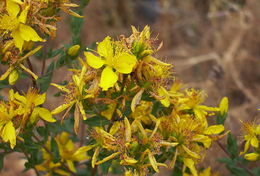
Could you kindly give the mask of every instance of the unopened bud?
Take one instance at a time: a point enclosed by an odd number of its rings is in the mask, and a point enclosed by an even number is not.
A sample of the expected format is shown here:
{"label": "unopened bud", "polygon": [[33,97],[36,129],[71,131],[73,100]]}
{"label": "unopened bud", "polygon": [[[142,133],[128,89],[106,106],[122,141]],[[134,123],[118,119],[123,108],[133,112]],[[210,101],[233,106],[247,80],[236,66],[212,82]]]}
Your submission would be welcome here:
{"label": "unopened bud", "polygon": [[72,56],[76,56],[77,55],[80,48],[80,45],[74,45],[69,48],[67,54],[68,52],[68,55]]}

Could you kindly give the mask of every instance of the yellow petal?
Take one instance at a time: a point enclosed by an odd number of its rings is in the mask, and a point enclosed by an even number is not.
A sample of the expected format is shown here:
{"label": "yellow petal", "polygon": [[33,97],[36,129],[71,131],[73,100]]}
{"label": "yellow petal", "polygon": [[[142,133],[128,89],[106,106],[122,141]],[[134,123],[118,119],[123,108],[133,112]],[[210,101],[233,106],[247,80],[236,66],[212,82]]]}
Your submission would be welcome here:
{"label": "yellow petal", "polygon": [[93,68],[98,69],[102,67],[104,65],[105,61],[101,59],[102,58],[96,56],[90,52],[84,52],[84,54],[86,58],[88,64]]}
{"label": "yellow petal", "polygon": [[26,41],[44,41],[36,32],[33,28],[27,25],[21,24],[19,26],[19,32],[22,39]]}
{"label": "yellow petal", "polygon": [[108,35],[102,42],[98,43],[97,50],[99,54],[100,55],[104,57],[112,57],[113,55],[113,50],[111,42],[111,39]]}
{"label": "yellow petal", "polygon": [[1,136],[3,141],[6,142],[10,141],[8,142],[10,142],[10,147],[13,149],[15,147],[16,143],[16,134],[15,129],[13,125],[12,121],[10,121],[3,127]]}
{"label": "yellow petal", "polygon": [[143,59],[148,62],[153,62],[159,65],[166,66],[170,66],[171,64],[166,63],[159,60],[151,56],[147,56],[144,58]]}
{"label": "yellow petal", "polygon": [[252,137],[252,139],[250,141],[250,143],[253,147],[258,148],[259,144],[259,142],[256,136]]}
{"label": "yellow petal", "polygon": [[195,164],[193,160],[189,158],[186,158],[182,161],[184,161],[184,165],[188,167],[193,175],[194,176],[198,176],[196,168],[195,169]]}
{"label": "yellow petal", "polygon": [[96,165],[98,165],[103,163],[109,160],[115,158],[118,154],[119,156],[120,152],[115,152],[117,153],[114,153],[106,157],[100,161],[96,162]]}
{"label": "yellow petal", "polygon": [[26,6],[25,8],[21,13],[18,19],[19,19],[20,22],[25,24],[27,19],[28,9],[29,11],[30,6]]}
{"label": "yellow petal", "polygon": [[94,168],[96,164],[97,156],[99,155],[100,147],[97,147],[94,152],[91,163],[92,167],[93,168]]}
{"label": "yellow petal", "polygon": [[209,127],[204,131],[204,134],[209,135],[218,134],[224,131],[224,126],[222,125],[213,125]]}
{"label": "yellow petal", "polygon": [[197,159],[200,159],[201,158],[200,155],[192,151],[188,148],[186,146],[182,145],[182,149],[183,148],[185,152],[188,152],[186,153],[193,157]]}
{"label": "yellow petal", "polygon": [[148,151],[148,156],[150,163],[154,170],[158,173],[159,171],[156,160],[150,151]]}
{"label": "yellow petal", "polygon": [[19,101],[23,103],[24,104],[26,104],[27,100],[24,96],[20,95],[17,91],[14,95],[14,98]]}
{"label": "yellow petal", "polygon": [[96,146],[94,145],[87,145],[89,146],[85,146],[81,147],[78,149],[77,150],[73,155],[73,159],[74,158],[78,161],[80,161],[76,159],[79,158],[79,155],[86,155],[86,152],[90,150]]}
{"label": "yellow petal", "polygon": [[137,105],[139,104],[142,97],[142,95],[144,91],[143,87],[134,97],[132,100],[131,104],[131,108],[132,112],[134,112]]}
{"label": "yellow petal", "polygon": [[125,116],[124,120],[125,128],[125,138],[126,142],[130,142],[131,138],[131,126],[127,118]]}
{"label": "yellow petal", "polygon": [[111,119],[116,107],[116,103],[112,103],[108,105],[106,110],[102,111],[101,114],[101,115],[105,117],[109,120],[111,120]]}
{"label": "yellow petal", "polygon": [[201,176],[211,176],[211,167],[209,167],[205,169],[198,175]]}
{"label": "yellow petal", "polygon": [[116,131],[117,133],[120,128],[121,124],[122,123],[118,121],[114,121],[116,122],[113,122],[113,124],[109,131],[109,134],[113,135],[116,134]]}
{"label": "yellow petal", "polygon": [[20,33],[19,28],[17,29],[11,32],[13,33],[11,34],[14,40],[15,46],[21,51],[22,51],[23,43],[24,45],[24,40],[21,36]]}
{"label": "yellow petal", "polygon": [[131,73],[137,61],[136,57],[135,56],[128,53],[123,53],[118,57],[117,57],[113,66],[117,71],[124,74],[128,74]]}
{"label": "yellow petal", "polygon": [[133,158],[130,157],[126,155],[124,157],[124,161],[129,164],[134,164],[138,162],[138,161]]}
{"label": "yellow petal", "polygon": [[160,143],[161,145],[174,147],[178,145],[180,143],[174,142],[160,141]]}
{"label": "yellow petal", "polygon": [[161,105],[164,105],[165,107],[169,107],[170,105],[170,101],[169,94],[165,88],[161,87],[157,90],[159,95],[159,96],[164,97],[164,98],[159,101],[163,104]]}
{"label": "yellow petal", "polygon": [[35,102],[35,106],[36,106],[40,105],[44,103],[46,99],[46,93],[42,93],[44,94],[39,94],[34,101]]}
{"label": "yellow petal", "polygon": [[68,166],[68,167],[72,172],[76,173],[76,169],[72,160],[66,160],[66,162]]}
{"label": "yellow petal", "polygon": [[248,150],[250,146],[250,141],[246,141],[244,148],[244,151],[239,153],[241,154],[239,155],[241,155],[245,154]]}
{"label": "yellow petal", "polygon": [[9,15],[15,17],[17,16],[20,11],[20,8],[18,4],[11,0],[6,0],[6,9]]}
{"label": "yellow petal", "polygon": [[34,109],[37,113],[38,111],[39,116],[44,120],[48,122],[54,122],[57,120],[53,118],[51,112],[48,110],[44,108],[43,108],[38,107]]}
{"label": "yellow petal", "polygon": [[255,161],[259,159],[259,154],[257,153],[247,153],[249,154],[245,154],[244,158],[247,160],[251,161]]}
{"label": "yellow petal", "polygon": [[78,105],[80,112],[83,118],[83,120],[86,120],[87,118],[84,108],[82,102],[80,102],[76,105]]}
{"label": "yellow petal", "polygon": [[116,83],[118,79],[118,75],[113,71],[111,67],[108,66],[102,71],[100,83],[99,85],[102,89],[104,91],[109,90],[107,89],[113,87],[115,83]]}
{"label": "yellow petal", "polygon": [[58,107],[51,111],[51,115],[52,113],[54,115],[59,113],[63,111],[73,105],[75,102],[72,102],[68,104],[63,104],[59,106]]}
{"label": "yellow petal", "polygon": [[195,135],[192,140],[194,141],[203,143],[203,144],[205,148],[209,148],[211,144],[212,140],[210,137],[203,135],[198,135],[200,134],[196,135]]}
{"label": "yellow petal", "polygon": [[59,85],[54,83],[51,83],[51,85],[55,87],[64,92],[69,93],[70,93],[70,90],[66,88],[66,86]]}

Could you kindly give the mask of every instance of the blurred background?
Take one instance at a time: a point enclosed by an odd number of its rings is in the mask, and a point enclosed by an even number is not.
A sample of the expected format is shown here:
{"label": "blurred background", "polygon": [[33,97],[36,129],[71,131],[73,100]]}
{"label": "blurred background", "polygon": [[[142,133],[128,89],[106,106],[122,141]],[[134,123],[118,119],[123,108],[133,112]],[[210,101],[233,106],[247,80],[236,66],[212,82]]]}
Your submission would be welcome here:
{"label": "blurred background", "polygon": [[[159,40],[163,41],[163,48],[158,52],[157,57],[174,65],[175,75],[184,83],[189,87],[193,87],[205,90],[208,95],[206,102],[208,105],[217,106],[221,98],[226,95],[229,98],[230,106],[229,116],[226,122],[226,128],[236,134],[238,138],[242,140],[240,120],[247,121],[255,121],[260,124],[260,112],[256,110],[260,107],[260,0],[92,0],[86,8],[84,12],[84,27],[80,38],[85,45],[90,45],[97,41],[101,40],[108,35],[115,38],[121,34],[128,35],[131,33],[131,25],[135,26],[141,30],[146,24],[150,25],[154,36],[158,35]],[[229,175],[224,165],[216,162],[216,158],[222,157],[226,157],[224,152],[219,149],[217,145],[213,145],[201,165],[205,167],[211,166],[213,171],[217,171],[222,175]],[[33,172],[18,174],[23,168],[24,161],[19,154],[8,156],[5,163],[6,167],[0,174],[1,176],[34,175]],[[59,24],[57,39],[48,44],[56,48],[70,42],[69,18],[65,16],[67,20],[64,21]],[[64,69],[60,69],[54,78],[53,82],[61,81],[64,77]],[[55,103],[59,103],[60,99],[49,97],[47,103],[50,108],[54,108]],[[171,171],[165,170],[159,175],[170,175]],[[50,88],[50,95],[53,95],[56,90]],[[37,69],[37,62],[33,64]]]}

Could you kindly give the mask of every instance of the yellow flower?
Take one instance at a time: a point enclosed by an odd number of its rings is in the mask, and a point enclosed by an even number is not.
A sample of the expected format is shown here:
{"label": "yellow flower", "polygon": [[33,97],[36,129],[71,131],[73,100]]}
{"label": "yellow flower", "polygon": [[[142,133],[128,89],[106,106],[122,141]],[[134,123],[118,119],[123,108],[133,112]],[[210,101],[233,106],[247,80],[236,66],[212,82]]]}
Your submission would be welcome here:
{"label": "yellow flower", "polygon": [[51,141],[49,137],[49,139],[46,143],[45,146],[46,146],[48,150],[47,152],[45,148],[42,149],[44,162],[36,166],[36,168],[40,171],[44,171],[49,173],[47,174],[56,173],[60,175],[68,176],[71,174],[61,169],[62,165],[62,163],[64,164],[66,163],[70,171],[76,173],[75,162],[85,161],[91,158],[85,153],[93,148],[93,146],[85,146],[78,148],[76,146],[70,138],[69,140],[69,133],[63,131],[60,135],[56,136],[55,140],[58,146],[60,156],[61,160],[59,162],[55,163],[53,161],[52,156],[49,152],[51,148]]}
{"label": "yellow flower", "polygon": [[64,132],[55,138],[58,145],[60,155],[62,159],[62,161],[66,162],[66,163],[71,171],[76,172],[76,168],[75,167],[74,162],[77,162],[86,160],[90,159],[86,152],[91,149],[92,149],[92,146],[85,146],[78,148],[75,147],[75,145],[69,137],[69,133]]}
{"label": "yellow flower", "polygon": [[55,119],[52,118],[50,111],[42,107],[39,107],[39,105],[43,104],[45,100],[45,94],[38,94],[36,90],[30,88],[25,96],[23,96],[16,92],[15,94],[12,88],[9,92],[9,101],[7,102],[0,102],[0,135],[4,142],[10,142],[11,149],[12,147],[13,149],[16,144],[16,137],[19,133],[26,125],[28,122],[32,123],[36,122],[37,118],[39,117],[49,122],[55,122]]}
{"label": "yellow flower", "polygon": [[13,119],[17,114],[13,107],[8,108],[8,107],[4,102],[0,102],[0,135],[4,143],[5,142],[10,142],[10,147],[13,149],[16,144],[16,131],[14,127],[14,125],[12,121]]}
{"label": "yellow flower", "polygon": [[[27,25],[26,24],[27,16],[29,8],[29,6],[26,6],[24,10],[21,11],[20,8],[19,4],[23,4],[23,2],[19,0],[15,1],[11,0],[6,0],[6,9],[8,13],[8,15],[3,15],[0,20],[0,29],[10,31],[14,41],[15,46],[16,46],[21,52],[25,41],[35,41],[33,42],[40,41],[44,41],[36,32],[33,28]],[[18,16],[19,12],[21,14]]]}
{"label": "yellow flower", "polygon": [[114,86],[118,79],[118,74],[114,71],[116,71],[123,74],[127,74],[131,73],[137,61],[136,57],[135,56],[124,51],[119,50],[111,41],[111,37],[106,37],[102,42],[98,43],[97,50],[98,55],[99,53],[99,57],[89,52],[84,53],[86,57],[87,61],[88,64],[93,68],[98,69],[105,65],[105,67],[102,72],[101,75],[100,84],[99,84],[101,88],[105,91]]}
{"label": "yellow flower", "polygon": [[31,123],[34,123],[37,119],[39,117],[44,120],[48,122],[55,122],[56,120],[52,117],[51,112],[47,109],[39,106],[42,105],[45,101],[46,97],[46,93],[42,94],[38,94],[37,90],[32,88],[30,88],[27,93],[24,96],[19,94],[18,92],[14,93],[12,89],[10,92],[10,97],[13,97],[14,99],[13,101],[21,107],[21,109],[19,112],[22,116],[21,128],[25,127],[25,123],[26,124],[29,119]]}
{"label": "yellow flower", "polygon": [[62,119],[63,120],[71,108],[75,105],[74,117],[75,121],[74,126],[74,130],[77,134],[78,130],[79,120],[79,114],[81,114],[84,121],[85,120],[87,119],[86,113],[83,106],[83,100],[94,97],[94,93],[96,89],[96,86],[91,86],[90,90],[86,89],[86,82],[92,79],[92,76],[86,76],[87,74],[87,69],[84,65],[80,71],[79,75],[77,74],[72,75],[72,79],[67,86],[63,86],[52,83],[51,85],[55,86],[57,88],[63,92],[64,92],[66,96],[65,103],[61,105],[56,108],[51,112],[53,115],[58,114],[63,111],[67,109],[67,110],[63,116]]}
{"label": "yellow flower", "polygon": [[246,122],[242,122],[241,120],[243,131],[244,129],[244,138],[246,142],[244,147],[244,151],[240,153],[241,155],[246,153],[250,147],[251,146],[255,148],[258,148],[259,146],[260,141],[258,137],[260,134],[260,125],[255,125],[257,124]]}
{"label": "yellow flower", "polygon": [[180,110],[193,110],[194,113],[196,118],[201,119],[199,120],[205,121],[206,116],[209,115],[208,111],[219,111],[219,108],[215,107],[209,107],[201,104],[204,100],[206,95],[205,94],[203,91],[201,91],[193,89],[185,89],[186,97],[180,99],[179,104],[180,102],[181,106],[179,109]]}

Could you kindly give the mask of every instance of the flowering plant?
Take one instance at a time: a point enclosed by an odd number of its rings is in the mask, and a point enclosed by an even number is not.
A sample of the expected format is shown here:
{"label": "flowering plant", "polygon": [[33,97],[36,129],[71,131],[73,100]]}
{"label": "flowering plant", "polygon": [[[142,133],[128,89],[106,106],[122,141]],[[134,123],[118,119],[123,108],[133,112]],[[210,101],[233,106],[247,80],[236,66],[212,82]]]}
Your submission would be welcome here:
{"label": "flowering plant", "polygon": [[[24,153],[27,159],[26,169],[33,168],[37,175],[93,175],[111,173],[117,173],[127,175],[142,176],[160,172],[160,168],[172,168],[175,175],[213,175],[210,167],[200,172],[197,165],[207,156],[206,151],[211,147],[212,143],[228,135],[228,155],[232,155],[229,162],[225,161],[232,173],[238,168],[235,162],[240,163],[243,155],[246,160],[259,160],[259,143],[260,127],[243,121],[243,126],[245,130],[245,150],[238,155],[235,139],[224,127],[228,109],[228,100],[225,96],[221,101],[219,106],[214,107],[206,106],[204,102],[206,95],[204,91],[186,87],[175,77],[172,64],[167,63],[155,57],[156,53],[162,46],[157,39],[152,37],[149,26],[145,26],[141,31],[132,26],[132,34],[128,36],[122,36],[116,40],[108,36],[96,44],[96,48],[82,48],[77,31],[73,33],[73,44],[56,50],[50,50],[49,57],[59,57],[57,61],[53,61],[47,69],[43,68],[41,77],[37,75],[28,57],[35,55],[43,58],[42,47],[47,40],[55,37],[57,21],[61,20],[59,14],[61,10],[73,16],[73,28],[80,28],[82,24],[81,15],[82,9],[87,3],[82,0],[79,13],[74,12],[70,8],[79,6],[67,0],[63,1],[43,0],[7,0],[1,1],[0,10],[0,30],[1,36],[0,57],[1,63],[7,65],[7,70],[0,77],[1,83],[10,89],[8,98],[4,98],[0,103],[0,137],[1,161],[5,154],[16,151]],[[59,91],[56,96],[63,96],[64,100],[62,104],[51,110],[47,108],[45,103],[49,84]],[[62,83],[55,83],[51,81],[53,70],[63,66],[68,66],[69,80]],[[28,86],[28,90],[25,94],[16,86],[18,79],[23,76],[32,81],[32,85]],[[242,167],[240,169],[246,173],[255,174]],[[209,123],[209,119],[215,119],[215,124]],[[247,153],[252,146],[255,151]]]}

